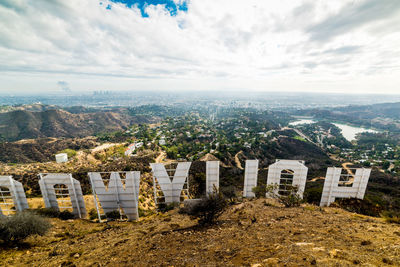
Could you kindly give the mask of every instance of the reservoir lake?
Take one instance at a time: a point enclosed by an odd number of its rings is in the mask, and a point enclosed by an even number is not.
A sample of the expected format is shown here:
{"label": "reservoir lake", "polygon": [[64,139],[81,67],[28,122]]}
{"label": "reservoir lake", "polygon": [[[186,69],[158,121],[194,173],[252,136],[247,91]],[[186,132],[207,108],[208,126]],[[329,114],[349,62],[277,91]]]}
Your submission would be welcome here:
{"label": "reservoir lake", "polygon": [[[361,127],[357,127],[339,123],[331,123],[341,129],[342,133],[343,136],[349,141],[355,140],[355,138],[358,133],[367,132],[377,133],[378,131],[370,129],[363,128]],[[290,126],[294,126],[302,124],[308,124],[315,123],[316,121],[312,119],[302,119],[297,121],[289,123]]]}

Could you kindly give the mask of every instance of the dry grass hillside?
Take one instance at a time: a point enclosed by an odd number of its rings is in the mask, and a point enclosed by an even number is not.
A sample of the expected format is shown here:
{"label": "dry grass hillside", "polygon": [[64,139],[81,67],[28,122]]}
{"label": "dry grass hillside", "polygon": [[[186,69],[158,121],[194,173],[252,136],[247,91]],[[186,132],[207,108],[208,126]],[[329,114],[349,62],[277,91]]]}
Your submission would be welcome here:
{"label": "dry grass hillside", "polygon": [[95,137],[86,137],[84,138],[79,138],[61,139],[51,138],[29,139],[20,140],[15,142],[0,142],[0,162],[7,163],[28,163],[47,162],[56,160],[54,155],[65,149],[80,150],[86,150],[100,145]]}
{"label": "dry grass hillside", "polygon": [[400,225],[390,224],[380,219],[355,214],[336,208],[324,208],[308,205],[296,208],[282,208],[263,199],[259,199],[230,206],[215,225],[208,228],[198,228],[195,221],[185,215],[179,214],[176,209],[164,214],[156,214],[142,218],[137,222],[114,222],[100,224],[84,220],[61,221],[57,219],[52,219],[53,228],[45,236],[28,239],[25,246],[17,248],[3,248],[0,253],[0,265],[5,266],[219,266],[348,266],[356,265],[369,266],[400,266]]}
{"label": "dry grass hillside", "polygon": [[18,110],[4,113],[0,113],[0,137],[6,141],[13,141],[32,138],[57,137],[66,137],[70,138],[90,136],[96,133],[118,131],[126,129],[131,125],[136,122],[142,121],[142,119],[132,117],[122,112],[114,112],[102,111],[90,113],[71,113],[61,109],[53,109],[35,112],[24,110]]}

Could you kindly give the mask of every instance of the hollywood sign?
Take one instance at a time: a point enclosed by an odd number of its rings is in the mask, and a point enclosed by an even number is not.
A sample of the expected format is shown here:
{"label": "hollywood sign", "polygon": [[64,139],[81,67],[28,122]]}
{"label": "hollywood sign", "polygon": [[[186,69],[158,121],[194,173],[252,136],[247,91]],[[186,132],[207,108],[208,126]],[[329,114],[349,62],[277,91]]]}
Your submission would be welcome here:
{"label": "hollywood sign", "polygon": [[[125,215],[130,221],[139,219],[138,207],[140,176],[140,172],[136,171],[110,172],[106,173],[96,172],[88,173],[95,205],[100,222],[102,214],[116,210]],[[76,218],[85,218],[87,214],[79,180],[73,178],[71,174],[57,173],[59,174],[39,174],[40,178],[39,183],[46,208],[63,209],[71,209]],[[328,206],[338,198],[356,198],[363,199],[370,175],[371,169],[360,168],[352,170],[348,169],[344,174],[342,168],[329,167],[326,174],[320,206]],[[179,162],[175,169],[166,169],[163,163],[151,163],[153,178],[153,187],[156,204],[160,198],[163,203],[181,202],[184,186],[189,187],[188,179],[191,162]],[[278,160],[268,167],[267,185],[276,185],[276,194],[285,191],[288,185],[296,187],[298,196],[303,197],[307,176],[308,168],[304,165],[304,161],[294,160]],[[21,211],[28,208],[27,200],[21,183],[15,180],[10,176],[0,176],[0,216],[4,212],[9,214],[14,211]],[[246,160],[244,179],[243,197],[248,198],[256,197],[252,189],[257,186],[258,172],[258,160]],[[212,194],[214,190],[219,188],[219,161],[206,161],[206,194]]]}

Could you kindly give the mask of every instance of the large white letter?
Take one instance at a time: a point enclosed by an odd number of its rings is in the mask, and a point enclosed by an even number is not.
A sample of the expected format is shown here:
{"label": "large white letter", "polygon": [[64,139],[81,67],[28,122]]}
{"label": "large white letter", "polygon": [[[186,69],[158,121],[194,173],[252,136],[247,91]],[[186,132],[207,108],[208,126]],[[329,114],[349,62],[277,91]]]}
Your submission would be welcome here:
{"label": "large white letter", "polygon": [[[173,180],[171,181],[170,177],[165,167],[162,163],[150,163],[152,169],[153,175],[154,188],[154,192],[156,192],[156,182],[159,185],[164,195],[165,203],[180,202],[180,198],[182,190],[184,185],[187,180],[190,166],[191,166],[191,162],[180,162],[178,164],[173,177]],[[157,202],[157,198],[155,201]]]}
{"label": "large white letter", "polygon": [[257,160],[246,160],[245,171],[244,182],[243,197],[249,198],[250,197],[255,197],[255,193],[251,190],[257,186],[258,169],[258,165],[259,161]]}
{"label": "large white letter", "polygon": [[351,187],[346,186],[346,183],[341,186],[339,184],[340,178],[342,175],[342,168],[330,167],[327,170],[324,186],[321,199],[320,206],[329,206],[333,202],[334,202],[336,197],[341,198],[348,198],[352,197],[356,198],[363,199],[371,172],[371,169],[367,169],[361,168],[357,169],[354,176],[350,173],[344,176],[351,177],[349,181],[350,183],[353,182]]}
{"label": "large white letter", "polygon": [[214,191],[214,186],[217,191],[219,188],[219,161],[207,161],[206,164],[206,194],[208,195],[213,193]]}
{"label": "large white letter", "polygon": [[12,176],[0,176],[0,216],[5,212],[7,216],[16,211],[21,211],[29,208],[26,197],[23,187],[21,183],[13,179]]}
{"label": "large white letter", "polygon": [[97,199],[98,197],[102,210],[106,213],[117,210],[121,213],[121,208],[129,220],[137,220],[139,217],[138,208],[138,204],[140,180],[140,171],[130,171],[128,172],[124,172],[126,176],[125,183],[125,189],[121,179],[121,178],[118,172],[113,172],[109,173],[109,180],[107,188],[104,183],[100,172],[92,172],[88,173],[92,187],[98,214],[100,214]]}
{"label": "large white letter", "polygon": [[[65,209],[70,209],[71,207],[73,213],[76,217],[83,218],[87,215],[80,183],[79,181],[73,178],[71,174],[59,173],[51,173],[49,174],[39,174],[40,178],[39,183],[40,187],[44,200],[46,208]],[[59,201],[56,200],[58,195]],[[61,205],[57,204],[60,202]]]}
{"label": "large white letter", "polygon": [[269,166],[268,174],[267,185],[275,185],[275,184],[279,186],[275,193],[283,192],[287,190],[289,186],[296,186],[298,189],[297,193],[301,197],[303,197],[307,176],[308,168],[304,165],[304,161],[294,160],[276,160],[275,163]]}

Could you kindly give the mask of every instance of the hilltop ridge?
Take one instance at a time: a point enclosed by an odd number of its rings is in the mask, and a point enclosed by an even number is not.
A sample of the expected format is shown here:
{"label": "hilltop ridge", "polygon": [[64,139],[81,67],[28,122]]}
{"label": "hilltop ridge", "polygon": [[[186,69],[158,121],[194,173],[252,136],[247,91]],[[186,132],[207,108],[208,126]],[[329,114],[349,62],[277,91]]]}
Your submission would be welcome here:
{"label": "hilltop ridge", "polygon": [[400,225],[389,224],[382,219],[355,214],[336,208],[321,208],[310,205],[294,208],[284,208],[269,200],[257,199],[230,206],[220,219],[217,224],[208,228],[199,228],[194,220],[185,215],[179,214],[177,209],[164,213],[156,214],[141,218],[138,222],[112,222],[105,224],[98,224],[85,220],[63,221],[52,219],[53,230],[43,237],[31,238],[32,247],[15,250],[10,248],[0,251],[0,263],[9,266],[47,265],[56,266],[101,266],[105,265],[122,266],[205,266],[313,266],[346,266],[358,264],[369,266],[400,265]]}

